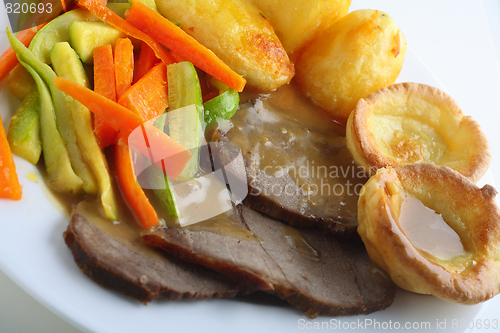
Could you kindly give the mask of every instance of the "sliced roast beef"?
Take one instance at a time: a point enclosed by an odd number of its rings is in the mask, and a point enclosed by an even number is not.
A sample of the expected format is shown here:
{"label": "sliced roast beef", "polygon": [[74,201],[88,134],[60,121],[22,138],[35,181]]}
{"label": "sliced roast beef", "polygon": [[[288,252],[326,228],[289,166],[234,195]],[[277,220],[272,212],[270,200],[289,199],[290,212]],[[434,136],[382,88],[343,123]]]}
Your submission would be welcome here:
{"label": "sliced roast beef", "polygon": [[249,193],[244,202],[248,206],[296,226],[316,226],[346,238],[354,236],[357,223],[357,202],[359,191],[368,178],[362,169],[356,165],[346,145],[345,137],[337,131],[340,127],[321,111],[299,97],[291,87],[283,87],[272,94],[258,97],[242,104],[230,121],[219,126],[217,140],[234,144],[240,148],[244,157]]}
{"label": "sliced roast beef", "polygon": [[145,303],[162,298],[169,300],[219,298],[236,296],[238,289],[235,284],[225,277],[206,268],[181,261],[156,248],[150,246],[144,242],[131,226],[124,222],[116,225],[100,216],[95,205],[89,202],[81,202],[72,214],[71,220],[67,230],[64,235],[66,244],[71,250],[78,266],[83,272],[99,284]]}
{"label": "sliced roast beef", "polygon": [[284,299],[310,316],[323,315],[347,315],[372,312],[389,306],[395,297],[396,287],[370,260],[361,242],[341,239],[312,228],[295,228],[242,205],[239,208],[239,221],[234,221],[235,225],[243,225],[253,236],[244,236],[203,228],[165,228],[144,234],[143,239],[152,244],[168,251],[178,258],[208,267],[233,279],[247,290],[265,290]]}

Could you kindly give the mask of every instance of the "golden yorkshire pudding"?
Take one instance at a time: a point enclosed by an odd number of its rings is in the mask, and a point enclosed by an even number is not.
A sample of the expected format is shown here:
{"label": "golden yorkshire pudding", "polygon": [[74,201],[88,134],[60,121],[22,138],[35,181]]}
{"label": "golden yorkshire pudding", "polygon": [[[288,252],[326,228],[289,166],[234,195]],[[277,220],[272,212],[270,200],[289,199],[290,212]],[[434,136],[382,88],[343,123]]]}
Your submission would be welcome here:
{"label": "golden yorkshire pudding", "polygon": [[497,192],[490,184],[480,188],[469,180],[450,168],[426,163],[401,166],[396,168],[379,169],[375,175],[370,178],[361,191],[358,203],[358,231],[372,260],[389,273],[393,281],[400,287],[413,292],[424,294],[431,294],[448,301],[465,304],[475,304],[491,298],[500,292],[500,210],[493,200]]}
{"label": "golden yorkshire pudding", "polygon": [[394,167],[411,163],[429,163],[447,166],[457,171],[474,182],[478,181],[488,169],[491,158],[489,143],[477,122],[468,116],[464,116],[456,102],[447,94],[436,88],[427,85],[414,83],[399,83],[378,90],[358,102],[348,121],[346,131],[347,144],[356,162],[372,174],[379,168],[390,166]]}

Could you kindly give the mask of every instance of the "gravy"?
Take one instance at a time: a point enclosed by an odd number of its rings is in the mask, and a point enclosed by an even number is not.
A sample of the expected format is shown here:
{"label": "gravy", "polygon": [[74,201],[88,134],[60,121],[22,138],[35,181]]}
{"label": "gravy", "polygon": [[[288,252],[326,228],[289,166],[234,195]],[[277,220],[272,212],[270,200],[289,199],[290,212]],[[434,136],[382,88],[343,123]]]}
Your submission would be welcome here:
{"label": "gravy", "polygon": [[296,251],[296,252],[312,261],[316,262],[321,261],[321,256],[320,252],[316,250],[296,228],[287,225],[283,225],[283,237],[286,239],[287,243],[291,249]]}
{"label": "gravy", "polygon": [[280,198],[284,194],[301,198],[297,206],[302,214],[313,219],[332,219],[356,226],[357,202],[360,189],[367,179],[365,172],[355,164],[347,147],[345,137],[340,133],[339,124],[332,120],[318,108],[301,98],[292,86],[288,85],[266,95],[262,95],[243,104],[229,122],[219,127],[219,131],[224,133],[230,142],[239,146],[245,159],[250,162],[251,167],[277,178],[289,175],[298,187],[292,188],[257,188],[258,195],[264,192],[268,199],[281,206]]}

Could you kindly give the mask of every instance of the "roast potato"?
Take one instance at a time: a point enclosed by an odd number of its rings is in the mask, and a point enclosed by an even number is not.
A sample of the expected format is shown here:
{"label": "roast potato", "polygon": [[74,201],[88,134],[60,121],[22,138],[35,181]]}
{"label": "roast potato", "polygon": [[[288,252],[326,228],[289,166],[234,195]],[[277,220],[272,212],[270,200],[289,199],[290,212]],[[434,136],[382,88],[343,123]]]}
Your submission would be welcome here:
{"label": "roast potato", "polygon": [[156,0],[157,8],[160,13],[170,20],[180,22],[182,29],[211,50],[222,60],[235,71],[247,80],[247,85],[261,91],[271,91],[290,81],[294,74],[294,68],[287,54],[269,22],[262,16],[257,8],[246,0]]}
{"label": "roast potato", "polygon": [[406,49],[406,41],[404,36],[387,13],[380,11],[366,9],[352,12],[339,19],[315,38],[306,48],[296,62],[296,83],[301,92],[327,111],[340,121],[345,123],[359,99],[364,97],[378,89],[394,83],[403,65]]}
{"label": "roast potato", "polygon": [[347,14],[352,0],[310,0],[306,1],[300,0],[250,0],[263,14],[272,24],[276,33],[283,45],[286,51],[291,54],[297,51],[316,33],[323,30],[329,26],[337,19]]}

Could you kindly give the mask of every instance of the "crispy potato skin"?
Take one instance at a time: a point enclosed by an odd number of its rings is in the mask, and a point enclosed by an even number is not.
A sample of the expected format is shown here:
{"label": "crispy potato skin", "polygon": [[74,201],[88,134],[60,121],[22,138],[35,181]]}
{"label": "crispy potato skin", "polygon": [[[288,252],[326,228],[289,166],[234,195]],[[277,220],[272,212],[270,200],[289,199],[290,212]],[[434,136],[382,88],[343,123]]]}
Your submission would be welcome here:
{"label": "crispy potato skin", "polygon": [[306,1],[302,0],[250,0],[250,2],[256,5],[266,18],[270,21],[285,49],[290,55],[299,50],[315,34],[325,29],[338,19],[347,14],[352,0],[310,0]]}
{"label": "crispy potato skin", "polygon": [[158,11],[169,20],[180,22],[182,29],[215,53],[222,60],[235,71],[246,79],[249,87],[255,90],[264,91],[271,91],[290,81],[294,74],[294,67],[270,24],[262,15],[256,7],[245,0],[156,0]]}
{"label": "crispy potato skin", "polygon": [[387,13],[379,11],[366,9],[352,12],[339,19],[315,38],[306,48],[300,56],[296,63],[296,84],[301,92],[327,111],[340,121],[345,123],[359,99],[364,97],[378,89],[394,83],[398,76],[404,61],[406,50],[406,41],[404,36]]}

